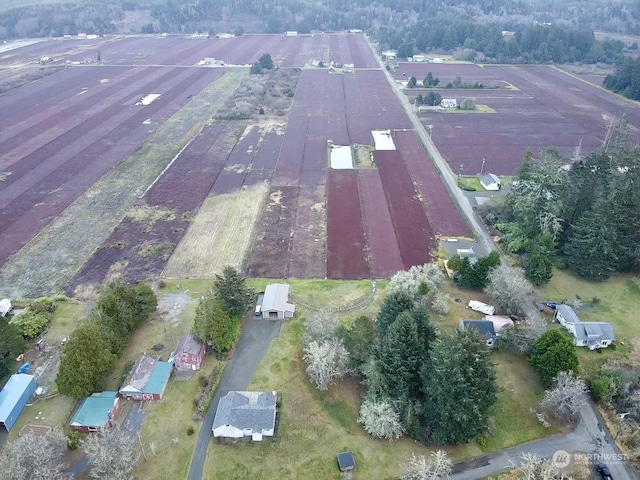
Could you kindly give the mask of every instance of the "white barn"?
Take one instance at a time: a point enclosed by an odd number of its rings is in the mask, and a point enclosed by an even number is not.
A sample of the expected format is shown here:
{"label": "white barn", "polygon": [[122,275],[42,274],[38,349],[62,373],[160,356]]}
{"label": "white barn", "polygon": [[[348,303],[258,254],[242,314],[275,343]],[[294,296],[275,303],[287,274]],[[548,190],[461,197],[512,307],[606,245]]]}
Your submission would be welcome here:
{"label": "white barn", "polygon": [[483,188],[488,191],[497,191],[501,189],[501,180],[495,174],[489,173],[480,177],[480,182]]}
{"label": "white barn", "polygon": [[288,303],[289,285],[283,284],[270,284],[266,286],[261,308],[261,313],[263,318],[274,319],[278,319],[293,318],[295,311],[295,305]]}

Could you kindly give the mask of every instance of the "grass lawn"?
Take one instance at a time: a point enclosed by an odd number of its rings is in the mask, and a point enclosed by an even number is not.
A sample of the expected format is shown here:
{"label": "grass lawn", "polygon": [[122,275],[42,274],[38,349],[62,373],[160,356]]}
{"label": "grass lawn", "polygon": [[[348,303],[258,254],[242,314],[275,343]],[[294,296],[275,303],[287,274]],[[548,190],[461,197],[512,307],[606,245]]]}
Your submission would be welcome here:
{"label": "grass lawn", "polygon": [[[266,478],[307,478],[312,471],[314,478],[341,478],[336,466],[336,454],[345,450],[354,451],[357,465],[353,478],[396,478],[401,473],[399,465],[413,454],[427,454],[432,450],[406,437],[394,442],[376,440],[366,434],[357,421],[358,411],[364,389],[357,380],[350,379],[331,386],[327,392],[320,392],[308,381],[301,353],[301,340],[304,329],[304,317],[310,313],[298,305],[296,318],[283,324],[281,336],[274,341],[253,379],[249,390],[276,390],[282,394],[279,431],[275,438],[259,443],[242,442],[233,446],[211,442],[205,466],[205,479]],[[476,442],[446,450],[455,461],[502,449],[557,432],[557,427],[543,428],[528,408],[539,402],[542,391],[533,372],[523,358],[513,355],[495,353],[494,358],[501,391],[496,405],[492,433],[482,447]],[[315,305],[348,304],[367,295],[370,288],[369,282],[292,281],[291,289],[297,297]],[[440,320],[433,319],[441,329],[452,329],[460,318],[477,316],[464,308],[470,298],[483,300],[482,292],[462,292],[447,284],[443,288],[452,298],[452,312]],[[341,314],[342,321],[347,321],[361,314],[375,315],[384,295],[380,291],[375,303],[362,310]]]}
{"label": "grass lawn", "polygon": [[466,177],[460,177],[457,181],[458,187],[465,191],[484,191],[481,185],[478,177],[470,177],[464,176]]}
{"label": "grass lawn", "polygon": [[[203,375],[210,375],[214,367],[219,362],[212,356],[208,356],[201,371],[186,381],[170,380],[162,400],[158,402],[148,402],[144,408],[147,412],[141,434],[141,439],[147,458],[136,471],[138,478],[180,479],[186,478],[200,428],[202,422],[193,420],[194,409],[193,400],[198,392],[199,387],[198,376]],[[188,435],[187,430],[191,426],[194,430],[193,435]]]}
{"label": "grass lawn", "polygon": [[583,321],[603,321],[612,323],[617,339],[617,344],[615,348],[607,348],[599,353],[591,351],[585,348],[578,348],[578,355],[580,363],[581,374],[586,377],[590,377],[609,359],[619,358],[628,354],[632,348],[632,343],[640,337],[640,326],[637,321],[637,313],[640,309],[640,290],[632,281],[630,275],[617,275],[604,282],[599,283],[582,280],[567,271],[554,270],[554,275],[549,283],[538,289],[541,300],[549,300],[560,301],[578,296],[584,304],[590,305],[594,311],[578,310],[578,314]]}

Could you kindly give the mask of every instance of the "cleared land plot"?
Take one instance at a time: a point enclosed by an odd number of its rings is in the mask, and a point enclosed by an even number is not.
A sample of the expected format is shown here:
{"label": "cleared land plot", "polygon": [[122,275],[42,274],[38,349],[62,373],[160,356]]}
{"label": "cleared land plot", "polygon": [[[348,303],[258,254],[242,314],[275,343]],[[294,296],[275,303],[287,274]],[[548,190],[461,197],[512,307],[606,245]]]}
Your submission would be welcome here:
{"label": "cleared land plot", "polygon": [[435,239],[419,198],[399,151],[374,151],[374,158],[379,171],[399,246],[404,268],[408,269],[412,266],[427,263],[431,260],[431,253],[435,246]]}
{"label": "cleared land plot", "polygon": [[206,199],[184,237],[167,263],[163,276],[182,278],[213,278],[222,271],[225,266],[240,268],[251,243],[253,229],[269,189],[266,184],[259,184],[252,187],[244,187],[233,193],[214,195]]}
{"label": "cleared land plot", "polygon": [[360,198],[358,190],[357,170],[330,170],[329,177],[327,199],[327,279],[361,279],[370,277],[369,266],[367,260],[367,251]]}
{"label": "cleared land plot", "polygon": [[[454,172],[461,171],[466,175],[480,174],[482,159],[486,159],[484,171],[504,175],[513,175],[525,151],[530,150],[536,153],[550,147],[556,147],[565,155],[570,156],[578,144],[585,155],[599,148],[603,141],[609,119],[626,115],[632,126],[632,138],[639,138],[640,114],[637,107],[625,99],[596,87],[570,75],[547,66],[490,66],[480,67],[471,65],[460,73],[464,82],[482,81],[489,74],[496,79],[506,81],[517,89],[477,89],[462,90],[436,89],[445,99],[451,95],[455,98],[474,97],[478,103],[485,104],[494,109],[496,113],[475,113],[471,115],[448,115],[444,113],[420,114],[423,125],[432,125],[433,139]],[[442,79],[451,78],[461,71],[461,65],[438,65],[438,75]],[[419,64],[422,73],[437,65]],[[411,97],[418,92],[410,92]]]}
{"label": "cleared land plot", "polygon": [[445,187],[437,170],[414,131],[395,131],[394,139],[412,179],[414,186],[418,192],[433,231],[437,235],[467,237],[472,237],[470,230]]}
{"label": "cleared land plot", "polygon": [[436,64],[425,62],[408,62],[399,64],[393,75],[396,80],[407,81],[411,76],[415,77],[420,86],[430,71],[433,77],[440,80],[439,87],[445,87],[448,82],[452,82],[458,74],[463,82],[472,84],[476,82],[481,83],[487,87],[503,87],[507,84],[492,72],[479,65],[470,63],[460,63],[452,64],[446,63]]}

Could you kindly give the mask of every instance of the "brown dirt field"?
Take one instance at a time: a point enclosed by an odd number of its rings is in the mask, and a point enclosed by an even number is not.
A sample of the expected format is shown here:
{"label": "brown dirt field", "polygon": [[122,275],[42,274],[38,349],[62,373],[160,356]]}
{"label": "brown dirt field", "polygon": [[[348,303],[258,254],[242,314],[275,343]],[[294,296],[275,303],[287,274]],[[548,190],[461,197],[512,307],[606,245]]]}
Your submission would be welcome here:
{"label": "brown dirt field", "polygon": [[295,278],[326,278],[326,202],[324,185],[312,187],[303,186],[299,188],[298,200],[292,229],[291,248],[289,258],[288,277]]}
{"label": "brown dirt field", "polygon": [[266,182],[249,187],[245,187],[233,193],[211,196],[206,199],[188,228],[187,232],[171,256],[164,271],[163,276],[171,278],[213,278],[222,271],[225,266],[241,267],[252,241],[254,228],[261,212],[268,192],[268,187]]}

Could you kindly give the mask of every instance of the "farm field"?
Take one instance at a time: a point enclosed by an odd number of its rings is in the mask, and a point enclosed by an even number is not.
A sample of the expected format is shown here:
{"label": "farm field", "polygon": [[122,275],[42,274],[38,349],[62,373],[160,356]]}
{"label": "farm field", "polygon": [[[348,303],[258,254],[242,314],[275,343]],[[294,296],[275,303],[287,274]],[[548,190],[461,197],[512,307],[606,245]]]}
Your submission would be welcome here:
{"label": "farm field", "polygon": [[536,153],[549,147],[557,147],[565,156],[570,156],[579,144],[584,155],[600,147],[604,139],[608,122],[613,117],[627,116],[632,129],[630,134],[639,140],[640,114],[636,104],[574,76],[548,66],[533,66],[454,64],[402,63],[394,74],[396,79],[406,81],[411,75],[421,82],[429,72],[440,79],[440,85],[444,86],[459,74],[464,83],[481,83],[490,88],[480,89],[408,89],[404,91],[412,99],[433,90],[445,98],[475,98],[477,102],[493,109],[496,113],[478,113],[454,115],[430,112],[420,114],[423,125],[432,125],[432,138],[453,171],[467,175],[478,175],[482,167],[482,158],[486,159],[484,171],[502,175],[513,175],[525,151],[530,150]]}

